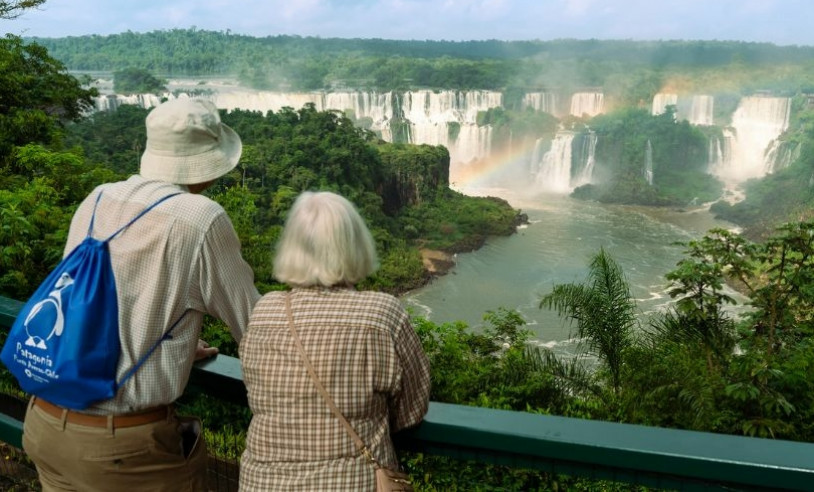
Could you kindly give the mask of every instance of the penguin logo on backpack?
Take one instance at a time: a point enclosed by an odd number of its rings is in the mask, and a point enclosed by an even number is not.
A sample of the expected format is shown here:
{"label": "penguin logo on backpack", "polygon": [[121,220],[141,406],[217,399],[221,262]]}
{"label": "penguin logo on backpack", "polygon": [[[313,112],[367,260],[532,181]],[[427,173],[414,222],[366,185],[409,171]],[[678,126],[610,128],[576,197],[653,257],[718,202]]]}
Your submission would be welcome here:
{"label": "penguin logo on backpack", "polygon": [[[24,322],[26,333],[28,337],[25,342],[26,346],[35,347],[39,349],[48,349],[46,342],[55,336],[60,336],[64,329],[64,316],[62,304],[62,291],[73,285],[74,279],[66,272],[61,275],[55,284],[53,290],[49,293],[47,298],[41,300],[33,306]],[[38,318],[49,317],[54,319],[50,319],[35,320],[39,316]]]}

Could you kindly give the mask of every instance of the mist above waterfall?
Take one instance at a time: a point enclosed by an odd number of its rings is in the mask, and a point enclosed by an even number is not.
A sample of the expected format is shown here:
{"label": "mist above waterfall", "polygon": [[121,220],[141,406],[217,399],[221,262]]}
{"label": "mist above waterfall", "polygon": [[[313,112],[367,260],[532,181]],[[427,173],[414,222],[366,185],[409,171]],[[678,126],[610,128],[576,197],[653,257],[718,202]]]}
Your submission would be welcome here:
{"label": "mist above waterfall", "polygon": [[732,116],[731,127],[725,131],[726,150],[713,164],[710,171],[727,183],[738,183],[748,179],[762,177],[773,170],[774,164],[770,159],[771,155],[770,150],[774,142],[788,126],[791,106],[789,98],[758,96],[750,96],[741,99],[737,109]]}
{"label": "mist above waterfall", "polygon": [[604,94],[600,92],[577,92],[572,95],[571,101],[570,114],[579,117],[585,116],[592,117],[602,113],[604,110]]}
{"label": "mist above waterfall", "polygon": [[538,141],[533,158],[533,164],[536,168],[531,171],[535,176],[536,189],[558,193],[569,193],[572,189],[571,183],[572,153],[572,145],[574,138],[574,132],[558,132],[550,145],[550,149],[542,153],[539,147],[545,144],[542,140]]}
{"label": "mist above waterfall", "polygon": [[678,98],[677,94],[665,93],[657,93],[653,99],[651,110],[651,115],[659,115],[664,113],[669,106],[676,106],[677,104]]}

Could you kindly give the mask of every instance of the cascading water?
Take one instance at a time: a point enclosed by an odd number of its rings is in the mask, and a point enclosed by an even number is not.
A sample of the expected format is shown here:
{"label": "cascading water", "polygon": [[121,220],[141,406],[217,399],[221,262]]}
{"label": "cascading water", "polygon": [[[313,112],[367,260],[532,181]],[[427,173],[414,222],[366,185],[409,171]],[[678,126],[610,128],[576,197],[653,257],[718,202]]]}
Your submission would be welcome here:
{"label": "cascading water", "polygon": [[677,94],[669,93],[656,93],[653,99],[651,111],[651,115],[658,115],[663,114],[666,110],[667,106],[677,106],[678,102],[678,98]]}
{"label": "cascading water", "polygon": [[134,95],[103,95],[96,98],[94,102],[95,110],[99,112],[105,112],[114,111],[122,105],[132,105],[147,109],[157,106],[161,101],[161,97],[150,94],[136,94]]}
{"label": "cascading water", "polygon": [[770,173],[786,168],[793,162],[799,158],[801,151],[801,143],[783,142],[778,140],[774,140],[767,151],[766,156],[767,165],[771,167],[766,171]]}
{"label": "cascading water", "polygon": [[371,118],[373,125],[377,128],[381,128],[385,121],[390,120],[393,116],[393,92],[380,93],[374,92],[331,92],[323,95],[323,100],[322,107],[333,109],[352,110],[356,118]]}
{"label": "cascading water", "polygon": [[[491,127],[477,125],[477,116],[479,112],[502,106],[502,93],[490,91],[442,91],[438,92],[423,90],[406,92],[402,104],[402,117],[410,124],[410,138],[409,143],[418,144],[443,145],[449,149],[451,163],[466,163],[487,157],[491,147]],[[449,124],[459,125],[459,130],[454,138],[450,137]]]}
{"label": "cascading water", "polygon": [[705,95],[679,96],[673,93],[657,93],[653,99],[651,110],[651,114],[655,116],[665,113],[668,106],[674,106],[676,110],[675,116],[679,119],[686,120],[693,125],[709,126],[713,124],[713,114],[714,100],[713,96]]}
{"label": "cascading water", "polygon": [[[720,167],[723,165],[724,157],[724,152],[721,141],[718,137],[712,137],[709,139],[708,158],[708,163],[709,169],[715,169]],[[725,138],[725,142],[729,142],[729,139]]]}
{"label": "cascading water", "polygon": [[[319,111],[332,110],[351,111],[357,120],[364,118],[370,120],[366,127],[379,132],[385,141],[401,141],[416,144],[442,145],[449,148],[451,167],[487,158],[491,153],[492,127],[477,124],[477,113],[502,106],[502,93],[493,91],[437,91],[423,90],[400,92],[350,91],[328,92],[284,92],[248,90],[224,83],[211,92],[194,96],[211,100],[218,108],[230,111],[237,109],[265,113],[269,111],[279,112],[283,107],[300,108],[311,103]],[[112,111],[124,103],[148,109],[159,104],[162,97],[169,99],[187,97],[200,87],[188,82],[182,85],[170,84],[174,91],[160,96],[141,94],[132,96],[116,95],[104,95],[96,99],[95,111]],[[400,125],[393,125],[393,121],[400,121]],[[551,98],[541,97],[541,101]]]}
{"label": "cascading water", "polygon": [[545,112],[554,115],[558,115],[556,94],[549,92],[531,92],[524,95],[522,102],[522,108],[531,108],[536,111]]}
{"label": "cascading water", "polygon": [[[556,193],[568,193],[572,190],[571,183],[572,151],[572,144],[575,136],[574,132],[560,131],[555,136],[548,151],[543,154],[536,167],[535,182],[538,189]],[[535,149],[535,155],[541,155],[540,149]],[[539,139],[536,146],[540,146],[544,143]]]}
{"label": "cascading water", "polygon": [[237,109],[262,112],[273,111],[277,112],[284,107],[289,107],[297,109],[301,108],[307,104],[313,104],[317,110],[334,109],[344,110],[349,108],[326,108],[324,104],[324,93],[310,93],[259,91],[232,89],[218,91],[213,94],[200,96],[209,99],[219,108],[229,111]]}
{"label": "cascading water", "polygon": [[415,125],[443,123],[453,121],[463,123],[475,123],[478,111],[484,111],[492,107],[499,107],[501,103],[501,94],[497,92],[481,91],[462,92],[456,91],[441,91],[437,92],[426,90],[405,92],[402,105],[403,117]]}
{"label": "cascading water", "polygon": [[713,111],[714,107],[714,100],[713,96],[705,95],[693,95],[689,113],[686,119],[688,120],[690,124],[700,126],[709,126],[713,125],[714,119],[714,115]]}
{"label": "cascading water", "polygon": [[762,177],[773,169],[773,162],[768,160],[771,143],[788,127],[791,104],[789,98],[757,96],[743,97],[732,117],[732,131],[724,131],[730,153],[725,147],[721,163],[710,171],[727,183],[738,183],[748,179]]}
{"label": "cascading water", "polygon": [[595,166],[595,153],[598,137],[595,132],[590,131],[580,134],[581,145],[577,145],[576,152],[572,159],[574,166],[574,171],[575,177],[571,180],[575,188],[586,184],[590,184],[593,180],[593,174]]}
{"label": "cascading water", "polygon": [[585,116],[592,117],[602,113],[604,110],[604,94],[599,92],[578,92],[573,94],[571,99],[570,114],[574,116],[582,117]]}
{"label": "cascading water", "polygon": [[457,138],[450,145],[450,154],[455,156],[455,162],[466,163],[485,158],[491,154],[492,129],[491,126],[479,126],[475,124],[461,125]]}
{"label": "cascading water", "polygon": [[650,140],[648,139],[645,146],[645,153],[644,166],[643,173],[648,185],[653,186],[653,170],[652,145]]}
{"label": "cascading water", "polygon": [[[101,95],[96,100],[96,111],[110,111],[125,103],[149,109],[159,104],[162,98],[201,97],[211,100],[217,107],[229,111],[236,109],[262,112],[279,111],[284,107],[299,108],[312,103],[318,111],[337,110],[351,112],[358,121],[365,119],[364,126],[380,133],[383,140],[446,146],[450,153],[451,174],[465,171],[469,162],[479,166],[493,157],[493,132],[491,126],[478,124],[478,113],[503,106],[502,93],[493,91],[440,91],[420,90],[401,92],[351,91],[279,92],[250,90],[228,83],[212,84],[202,88],[198,82],[188,81],[183,85],[170,83],[171,92],[159,96],[147,94],[129,95]],[[762,176],[782,167],[795,158],[798,149],[778,145],[776,139],[788,126],[790,100],[786,98],[757,96],[743,98],[732,118],[731,128],[724,129],[724,140],[710,140],[710,171],[734,186],[745,179]],[[529,158],[525,152],[522,161],[538,167],[540,181],[548,189],[562,192],[592,181],[596,136],[579,132],[578,137],[558,135],[547,153],[545,171],[542,166],[543,154]],[[703,95],[677,98],[675,94],[661,93],[654,98],[652,111],[656,112],[676,102],[680,117],[698,125],[713,124],[713,96]],[[602,92],[575,92],[570,99],[570,114],[582,117],[598,115],[604,111],[604,97]],[[554,92],[532,92],[524,95],[521,106],[554,114],[559,103]],[[506,148],[506,142],[497,142],[495,149],[505,155],[514,155],[514,151]],[[565,151],[572,149],[571,166],[566,166]],[[566,138],[572,139],[570,147],[563,144]]]}

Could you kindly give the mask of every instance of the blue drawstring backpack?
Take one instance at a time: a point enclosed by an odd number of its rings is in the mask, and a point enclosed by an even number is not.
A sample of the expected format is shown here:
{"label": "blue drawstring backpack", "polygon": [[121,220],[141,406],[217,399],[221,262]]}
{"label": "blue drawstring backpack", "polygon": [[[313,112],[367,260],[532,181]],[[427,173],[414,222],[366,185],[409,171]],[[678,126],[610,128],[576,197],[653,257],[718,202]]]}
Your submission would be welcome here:
{"label": "blue drawstring backpack", "polygon": [[61,261],[29,299],[17,316],[0,354],[0,359],[15,377],[24,391],[60,406],[76,410],[84,409],[96,402],[112,398],[120,387],[132,376],[163,340],[167,339],[183,315],[118,382],[116,372],[121,349],[119,336],[118,301],[108,242],[163,201],[180,193],[167,195],[146,208],[126,224],[104,240],[93,239],[92,234],[96,211],[102,194],[101,191],[96,200],[87,235],[84,240]]}

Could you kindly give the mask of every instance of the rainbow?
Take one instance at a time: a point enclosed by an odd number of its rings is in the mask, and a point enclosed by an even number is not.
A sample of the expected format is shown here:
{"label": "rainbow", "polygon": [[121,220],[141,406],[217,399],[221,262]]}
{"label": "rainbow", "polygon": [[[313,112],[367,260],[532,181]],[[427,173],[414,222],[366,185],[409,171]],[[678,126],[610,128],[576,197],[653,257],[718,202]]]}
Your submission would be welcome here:
{"label": "rainbow", "polygon": [[[493,153],[479,160],[468,163],[455,163],[450,166],[450,184],[452,188],[457,189],[474,188],[487,186],[511,174],[517,174],[521,172],[527,172],[525,165],[530,162],[538,141],[534,139],[527,139],[519,145],[511,145],[507,148]],[[531,180],[531,176],[526,176],[527,180]]]}

